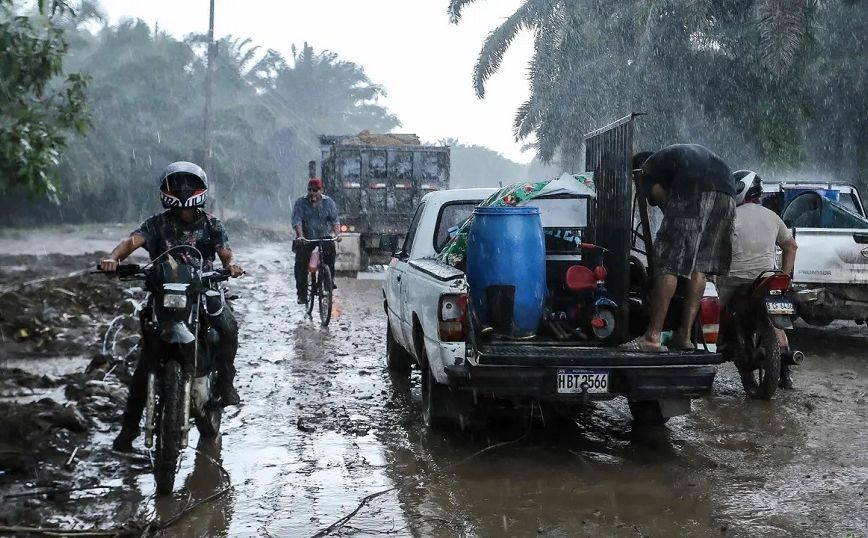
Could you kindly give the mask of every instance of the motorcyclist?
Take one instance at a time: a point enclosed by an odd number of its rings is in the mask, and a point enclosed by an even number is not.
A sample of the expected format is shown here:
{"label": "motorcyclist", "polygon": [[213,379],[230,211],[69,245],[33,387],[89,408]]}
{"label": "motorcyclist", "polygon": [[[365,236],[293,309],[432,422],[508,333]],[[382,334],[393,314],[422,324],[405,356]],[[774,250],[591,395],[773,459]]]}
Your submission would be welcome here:
{"label": "motorcyclist", "polygon": [[[295,254],[294,274],[296,283],[298,304],[303,304],[307,303],[307,268],[311,253],[317,245],[313,243],[303,243],[302,239],[322,239],[334,236],[337,241],[341,240],[339,219],[337,207],[333,199],[324,194],[324,188],[322,180],[317,178],[311,178],[308,182],[308,194],[296,200],[292,214],[292,225],[296,235],[296,240],[293,244],[292,250]],[[322,243],[323,261],[329,268],[334,277],[335,269],[336,248],[333,242]]]}
{"label": "motorcyclist", "polygon": [[[116,272],[119,263],[143,246],[153,260],[171,248],[181,245],[194,246],[203,256],[203,269],[211,268],[216,256],[233,277],[242,276],[244,269],[234,262],[226,231],[220,220],[203,210],[208,191],[207,175],[198,165],[188,162],[176,162],[169,165],[160,176],[160,192],[162,204],[166,211],[149,218],[115,247],[109,257],[98,262],[100,269],[107,272]],[[139,424],[146,401],[148,367],[158,344],[158,335],[147,329],[151,306],[149,301],[140,314],[142,333],[142,350],[131,382],[121,431],[113,443],[113,448],[120,451],[129,451],[139,432]],[[219,315],[210,317],[209,322],[221,336],[215,353],[218,373],[217,391],[224,405],[237,405],[241,401],[233,385],[235,373],[234,361],[238,345],[238,327],[231,309],[227,304]],[[170,254],[183,263],[199,263],[189,250],[182,249]]]}
{"label": "motorcyclist", "polygon": [[[756,278],[766,271],[776,270],[776,246],[782,249],[781,271],[792,276],[796,256],[797,246],[792,233],[777,214],[761,205],[761,198],[763,190],[761,177],[753,171],[739,170],[733,174],[737,182],[735,198],[737,205],[732,241],[733,247],[733,256],[729,274],[718,278],[717,284],[721,308],[725,311],[734,297],[743,292],[749,292]],[[782,364],[779,386],[786,389],[793,389],[789,364]],[[782,350],[788,350],[788,341],[784,330],[776,329],[779,344]],[[724,340],[721,351],[725,353],[732,344]],[[725,336],[728,332],[722,326],[721,333]],[[724,324],[729,317],[724,315],[721,320]]]}

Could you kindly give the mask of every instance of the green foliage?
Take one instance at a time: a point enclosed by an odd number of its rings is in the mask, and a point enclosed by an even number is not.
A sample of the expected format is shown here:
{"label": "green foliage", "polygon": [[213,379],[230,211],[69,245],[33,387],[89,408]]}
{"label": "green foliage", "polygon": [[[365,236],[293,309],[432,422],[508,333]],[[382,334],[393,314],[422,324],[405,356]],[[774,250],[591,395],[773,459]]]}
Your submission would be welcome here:
{"label": "green foliage", "polygon": [[[59,205],[43,201],[22,208],[12,197],[0,202],[0,222],[91,221],[136,221],[160,210],[157,176],[168,163],[179,160],[203,161],[206,64],[206,38],[194,34],[181,41],[151,28],[141,20],[126,20],[115,26],[103,26],[94,34],[68,20],[67,35],[70,41],[66,64],[90,78],[87,99],[92,127],[86,136],[70,140],[65,152],[52,154],[60,178],[56,195]],[[387,131],[398,125],[398,119],[376,103],[385,90],[371,82],[359,65],[340,60],[334,52],[316,52],[307,44],[289,60],[274,51],[261,51],[250,40],[228,36],[218,41],[213,83],[212,120],[210,126],[212,154],[207,172],[212,182],[212,195],[230,212],[241,212],[260,219],[287,219],[294,196],[302,194],[307,175],[307,160],[319,158],[318,133],[350,133],[362,130]]]}
{"label": "green foliage", "polygon": [[[528,29],[534,33],[535,49],[528,71],[530,97],[517,111],[514,123],[516,139],[533,139],[543,161],[559,160],[565,169],[580,169],[584,133],[632,111],[650,114],[638,124],[638,145],[652,149],[666,144],[689,141],[708,145],[737,167],[773,167],[779,171],[798,167],[817,157],[841,170],[841,157],[864,168],[864,151],[868,120],[864,60],[868,2],[796,0],[528,0],[484,41],[474,74],[474,88],[482,98],[485,82],[497,70],[501,58],[518,30]],[[463,8],[474,0],[451,0],[448,11],[451,21],[458,22]]]}
{"label": "green foliage", "polygon": [[68,13],[68,7],[59,1],[40,0],[38,13],[27,15],[17,13],[13,0],[0,0],[0,195],[13,189],[46,194],[57,192],[51,175],[58,162],[70,131],[84,133],[87,126],[85,93],[87,78],[79,74],[69,74],[60,82],[64,72],[64,57],[68,48],[63,29],[56,25],[53,17]]}

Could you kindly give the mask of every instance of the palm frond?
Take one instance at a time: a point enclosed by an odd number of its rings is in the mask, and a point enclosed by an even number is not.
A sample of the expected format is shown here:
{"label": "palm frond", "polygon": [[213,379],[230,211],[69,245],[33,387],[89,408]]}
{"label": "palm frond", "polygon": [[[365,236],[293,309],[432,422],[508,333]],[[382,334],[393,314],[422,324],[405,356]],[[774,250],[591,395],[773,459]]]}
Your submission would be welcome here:
{"label": "palm frond", "polygon": [[757,21],[760,31],[761,51],[764,62],[775,75],[782,74],[792,65],[802,46],[806,35],[808,6],[806,0],[759,0],[757,4]]}
{"label": "palm frond", "polygon": [[449,16],[449,19],[452,24],[456,24],[460,21],[462,14],[462,9],[467,5],[475,1],[476,0],[450,0],[449,4],[447,8],[447,12]]}
{"label": "palm frond", "polygon": [[499,70],[504,54],[520,30],[527,29],[533,29],[539,25],[541,18],[553,5],[559,4],[558,0],[526,0],[510,17],[488,35],[479,54],[477,62],[474,68],[473,79],[475,92],[479,98],[483,98],[485,93],[485,82]]}

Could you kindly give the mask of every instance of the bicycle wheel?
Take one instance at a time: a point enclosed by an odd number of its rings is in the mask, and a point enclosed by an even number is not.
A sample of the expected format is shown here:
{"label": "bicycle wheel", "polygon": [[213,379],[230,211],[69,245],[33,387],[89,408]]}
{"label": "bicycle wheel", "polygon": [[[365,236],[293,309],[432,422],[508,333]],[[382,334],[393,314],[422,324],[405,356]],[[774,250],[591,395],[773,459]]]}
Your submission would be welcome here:
{"label": "bicycle wheel", "polygon": [[312,313],[316,299],[317,301],[318,289],[317,274],[309,272],[308,275],[308,294],[307,313],[307,317],[312,318]]}
{"label": "bicycle wheel", "polygon": [[320,286],[319,303],[319,311],[321,323],[323,327],[327,326],[330,320],[332,312],[332,306],[333,286],[330,268],[326,265],[322,265],[319,270],[319,282]]}

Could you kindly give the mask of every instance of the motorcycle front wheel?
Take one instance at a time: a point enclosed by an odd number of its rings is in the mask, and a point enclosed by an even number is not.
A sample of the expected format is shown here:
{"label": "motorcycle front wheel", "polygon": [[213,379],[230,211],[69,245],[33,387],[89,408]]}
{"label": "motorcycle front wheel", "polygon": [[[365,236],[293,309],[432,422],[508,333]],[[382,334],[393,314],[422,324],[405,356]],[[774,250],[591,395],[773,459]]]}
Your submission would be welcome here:
{"label": "motorcycle front wheel", "polygon": [[161,382],[162,388],[160,395],[160,410],[158,417],[156,448],[154,462],[154,473],[156,485],[157,494],[168,494],[173,491],[174,483],[181,446],[184,425],[183,392],[184,383],[181,365],[176,361],[168,361],[164,368]]}
{"label": "motorcycle front wheel", "polygon": [[743,387],[748,396],[754,399],[770,400],[774,395],[779,384],[781,363],[781,355],[776,333],[768,317],[761,316],[756,322],[755,329],[752,334],[746,334],[745,343],[745,352],[746,356],[738,367]]}

